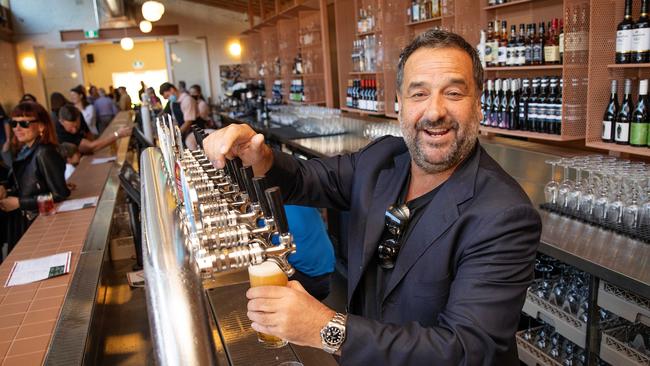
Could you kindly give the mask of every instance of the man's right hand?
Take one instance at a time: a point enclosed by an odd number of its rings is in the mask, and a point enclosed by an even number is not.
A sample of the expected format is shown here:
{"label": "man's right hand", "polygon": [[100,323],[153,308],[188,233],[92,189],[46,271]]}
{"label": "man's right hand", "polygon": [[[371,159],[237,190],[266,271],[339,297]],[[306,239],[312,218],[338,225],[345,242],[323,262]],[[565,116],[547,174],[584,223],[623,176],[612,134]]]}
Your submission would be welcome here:
{"label": "man's right hand", "polygon": [[271,149],[264,142],[264,136],[256,133],[250,126],[243,124],[233,124],[212,133],[203,141],[204,149],[207,156],[210,160],[214,162],[217,168],[223,168],[225,165],[225,159],[231,159],[235,157],[239,157],[245,166],[252,165],[256,176],[263,175],[271,168],[273,161],[273,155]]}

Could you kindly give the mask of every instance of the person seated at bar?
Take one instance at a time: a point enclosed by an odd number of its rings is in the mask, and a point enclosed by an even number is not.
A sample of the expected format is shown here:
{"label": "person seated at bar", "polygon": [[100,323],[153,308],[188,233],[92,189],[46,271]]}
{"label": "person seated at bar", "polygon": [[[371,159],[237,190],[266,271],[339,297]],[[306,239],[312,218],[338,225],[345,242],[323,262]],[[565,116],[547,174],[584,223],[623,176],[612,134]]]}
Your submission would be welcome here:
{"label": "person seated at bar", "polygon": [[95,111],[94,106],[88,102],[85,91],[85,89],[81,84],[76,87],[71,89],[70,92],[71,103],[80,111],[84,118],[85,123],[92,134],[96,136],[98,135],[97,123]]}
{"label": "person seated at bar", "polygon": [[98,118],[97,123],[97,128],[100,135],[110,123],[115,116],[119,111],[118,107],[111,98],[107,96],[105,91],[103,88],[99,88],[98,97],[93,104]]}
{"label": "person seated at bar", "polygon": [[56,133],[61,143],[67,142],[77,145],[81,154],[91,154],[111,144],[121,138],[126,137],[131,135],[132,128],[125,126],[121,127],[116,131],[110,134],[96,138],[89,132],[86,125],[81,123],[81,114],[73,105],[65,105],[60,109],[58,122],[56,125]]}
{"label": "person seated at bar", "polygon": [[159,92],[168,102],[164,110],[165,113],[170,113],[174,118],[179,126],[184,141],[187,147],[192,150],[196,149],[196,142],[193,135],[191,132],[191,126],[198,117],[198,113],[196,101],[186,92],[181,92],[171,83],[165,82],[160,87]]}
{"label": "person seated at bar", "polygon": [[59,151],[62,156],[66,161],[65,176],[65,180],[68,181],[70,177],[74,172],[81,159],[81,153],[80,153],[77,145],[68,142],[64,142],[59,145]]}
{"label": "person seated at bar", "polygon": [[338,209],[350,212],[347,273],[348,285],[346,314],[338,313],[309,295],[299,283],[292,281],[286,286],[251,287],[247,292],[247,314],[254,330],[276,336],[298,345],[314,347],[339,355],[341,365],[519,365],[515,335],[527,289],[533,278],[533,269],[541,232],[540,216],[519,184],[496,163],[481,146],[479,139],[483,69],[476,49],[457,34],[442,30],[429,30],[417,36],[402,52],[397,67],[396,87],[399,106],[399,121],[403,138],[388,136],[378,139],[356,153],[305,161],[271,148],[264,143],[264,137],[245,124],[234,124],[210,134],[203,142],[206,154],[218,169],[223,167],[227,158],[240,157],[244,165],[252,166],[256,176],[266,175],[268,186],[279,186],[286,203]]}
{"label": "person seated at bar", "polygon": [[70,193],[64,178],[65,162],[57,150],[57,140],[54,126],[46,109],[39,104],[32,102],[24,102],[17,105],[12,112],[10,124],[14,133],[14,137],[12,141],[12,150],[15,154],[10,173],[10,178],[8,183],[0,187],[0,210],[9,213],[9,244],[10,250],[38,215],[37,196],[50,193],[55,203],[59,202],[68,197]]}
{"label": "person seated at bar", "polygon": [[330,240],[324,223],[318,209],[311,207],[291,205],[284,205],[290,230],[298,250],[288,258],[289,262],[296,270],[290,280],[296,280],[314,297],[319,300],[323,300],[329,295],[330,289],[331,274],[333,273],[335,260],[333,246]]}

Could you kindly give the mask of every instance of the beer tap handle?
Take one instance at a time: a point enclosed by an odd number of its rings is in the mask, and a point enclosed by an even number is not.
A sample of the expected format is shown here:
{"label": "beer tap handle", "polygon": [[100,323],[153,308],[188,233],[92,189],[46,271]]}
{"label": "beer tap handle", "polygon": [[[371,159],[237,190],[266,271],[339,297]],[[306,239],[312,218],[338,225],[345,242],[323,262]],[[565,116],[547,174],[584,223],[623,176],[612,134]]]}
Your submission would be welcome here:
{"label": "beer tap handle", "polygon": [[252,180],[254,176],[254,174],[252,166],[245,167],[241,167],[240,171],[246,190],[250,199],[254,203],[258,203],[258,197],[255,190],[253,186]]}
{"label": "beer tap handle", "polygon": [[282,235],[289,234],[289,228],[283,203],[281,193],[279,187],[273,187],[266,189],[265,194],[272,212],[276,226],[277,231]]}
{"label": "beer tap handle", "polygon": [[235,179],[238,185],[240,191],[244,191],[245,189],[245,184],[244,184],[240,169],[244,166],[240,158],[236,157],[232,160],[233,173]]}
{"label": "beer tap handle", "polygon": [[193,134],[196,140],[198,146],[203,150],[203,140],[205,136],[203,131],[200,127],[196,125],[191,126]]}
{"label": "beer tap handle", "polygon": [[232,161],[232,160],[226,158],[226,163],[224,167],[227,175],[230,177],[230,181],[234,184],[237,183],[236,178],[234,172],[234,165]]}
{"label": "beer tap handle", "polygon": [[265,191],[267,187],[266,179],[262,176],[263,177],[255,177],[252,179],[253,187],[255,191],[259,201],[261,207],[265,217],[268,218],[272,217],[272,212],[268,202],[265,195]]}

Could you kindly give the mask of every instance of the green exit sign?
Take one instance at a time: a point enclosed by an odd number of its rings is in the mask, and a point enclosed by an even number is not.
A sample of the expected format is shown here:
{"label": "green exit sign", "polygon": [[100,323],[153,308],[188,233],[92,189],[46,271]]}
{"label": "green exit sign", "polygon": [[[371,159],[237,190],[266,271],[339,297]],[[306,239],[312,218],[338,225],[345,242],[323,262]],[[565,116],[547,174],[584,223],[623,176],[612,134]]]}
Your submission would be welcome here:
{"label": "green exit sign", "polygon": [[95,39],[99,37],[99,30],[85,30],[84,33],[84,37],[87,39]]}

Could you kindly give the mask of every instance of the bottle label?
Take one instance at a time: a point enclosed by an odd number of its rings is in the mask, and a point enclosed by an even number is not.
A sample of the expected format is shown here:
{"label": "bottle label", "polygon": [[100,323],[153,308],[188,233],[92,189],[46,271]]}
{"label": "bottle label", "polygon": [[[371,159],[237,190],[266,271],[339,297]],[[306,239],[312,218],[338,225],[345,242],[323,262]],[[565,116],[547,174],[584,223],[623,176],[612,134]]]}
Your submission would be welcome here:
{"label": "bottle label", "polygon": [[648,137],[648,131],[650,124],[646,123],[631,123],[630,140],[630,144],[638,146],[642,146],[646,144]]}
{"label": "bottle label", "polygon": [[516,47],[516,56],[517,60],[516,61],[516,65],[525,65],[526,61],[526,47],[524,46],[520,46]]}
{"label": "bottle label", "polygon": [[533,53],[532,57],[533,61],[539,61],[539,62],[543,61],[543,52],[542,45],[540,44],[535,44],[533,47]]}
{"label": "bottle label", "polygon": [[507,47],[503,46],[502,46],[498,48],[498,62],[501,64],[506,64],[507,62]]}
{"label": "bottle label", "polygon": [[555,45],[556,46],[545,46],[544,49],[544,57],[546,62],[558,62],[559,60],[559,47]]}
{"label": "bottle label", "polygon": [[616,123],[615,130],[615,141],[618,142],[629,142],[629,123]]}
{"label": "bottle label", "polygon": [[632,30],[621,30],[617,31],[616,38],[616,53],[628,53],[632,51]]}
{"label": "bottle label", "polygon": [[533,60],[533,49],[531,45],[526,45],[525,47],[524,56],[525,60],[525,64],[530,64]]}
{"label": "bottle label", "polygon": [[399,104],[396,102],[395,101],[394,108],[394,112],[397,113],[399,112]]}
{"label": "bottle label", "polygon": [[650,51],[650,28],[644,28],[640,29],[634,29],[632,36],[632,50],[635,52],[645,52]]}
{"label": "bottle label", "polygon": [[564,33],[561,33],[559,36],[559,53],[562,54],[564,53]]}
{"label": "bottle label", "polygon": [[516,48],[514,47],[507,47],[507,53],[506,60],[506,64],[509,66],[515,65],[516,61],[515,52]]}
{"label": "bottle label", "polygon": [[603,127],[602,128],[602,139],[605,140],[611,141],[612,137],[612,123],[613,122],[604,120],[602,123]]}
{"label": "bottle label", "polygon": [[486,64],[490,64],[493,60],[493,55],[492,42],[486,42],[485,47],[485,52],[484,59],[486,63]]}

